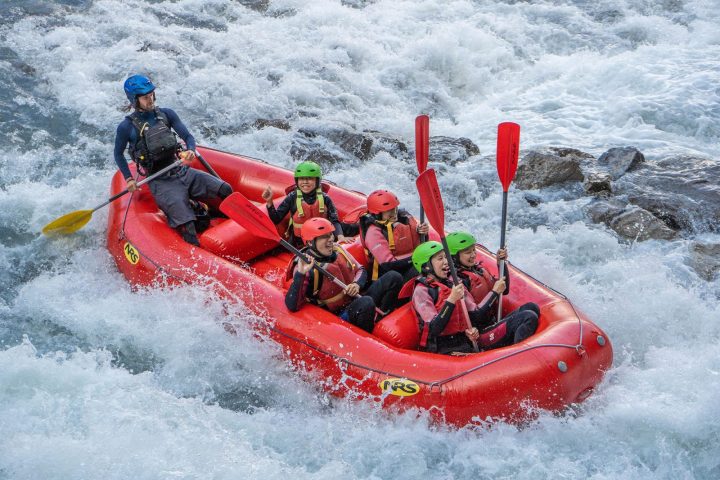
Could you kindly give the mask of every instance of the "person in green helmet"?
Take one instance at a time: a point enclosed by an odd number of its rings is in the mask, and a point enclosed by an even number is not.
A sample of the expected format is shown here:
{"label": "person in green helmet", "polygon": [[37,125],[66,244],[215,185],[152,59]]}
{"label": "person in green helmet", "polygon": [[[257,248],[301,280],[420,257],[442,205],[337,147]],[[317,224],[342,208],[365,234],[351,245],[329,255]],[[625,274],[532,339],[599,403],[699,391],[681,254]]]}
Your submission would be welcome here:
{"label": "person in green helmet", "polygon": [[328,219],[333,225],[335,229],[335,237],[338,242],[343,242],[347,240],[343,233],[342,226],[339,220],[337,211],[330,197],[322,191],[321,183],[322,173],[320,165],[311,161],[304,161],[296,166],[294,174],[296,188],[287,195],[276,208],[273,203],[274,195],[271,186],[267,186],[261,195],[265,201],[270,219],[277,225],[283,221],[288,214],[291,216],[290,223],[286,236],[288,240],[293,242],[298,246],[302,246],[301,233],[302,225],[309,219],[319,217]]}
{"label": "person in green helmet", "polygon": [[[476,240],[470,233],[464,232],[454,232],[446,235],[446,240],[459,277],[463,282],[475,301],[480,302],[494,287],[498,280],[479,264],[477,262],[477,257],[475,248],[476,244]],[[507,250],[502,248],[497,251],[497,258],[498,262],[507,258]],[[509,276],[506,271],[505,279],[505,288],[503,295],[509,294],[510,281]],[[493,307],[497,303],[493,300]]]}
{"label": "person in green helmet", "polygon": [[[489,301],[489,307],[484,318],[480,319],[481,330],[491,331],[499,325],[497,321],[497,302],[500,297],[494,294],[500,281],[483,268],[482,263],[477,261],[476,240],[472,234],[460,231],[448,234],[446,239],[458,276],[472,296],[476,303],[481,304]],[[538,305],[532,302],[528,302],[503,317],[502,322],[514,321],[520,323],[527,322],[536,323],[541,313]],[[515,343],[511,339],[500,336],[494,335],[492,341],[488,338],[485,342],[484,349]],[[510,279],[509,270],[505,267],[504,272],[505,289],[502,294],[507,295],[510,291]],[[498,262],[507,260],[507,249],[501,247],[497,252],[496,257]],[[496,342],[500,345],[493,346]]]}
{"label": "person in green helmet", "polygon": [[[453,285],[450,275],[450,265],[441,244],[435,240],[419,245],[414,251],[412,257],[413,264],[420,273],[414,280],[412,303],[420,328],[419,346],[422,350],[444,354],[464,354],[473,352],[472,342],[477,342],[484,350],[501,347],[523,340],[533,334],[537,327],[537,316],[532,311],[512,318],[508,317],[490,329],[485,329],[485,319],[489,316],[492,303],[505,289],[505,282],[501,279],[495,283],[488,298],[477,304],[462,282]],[[464,302],[472,327],[468,328],[461,308],[456,306],[458,301]]]}

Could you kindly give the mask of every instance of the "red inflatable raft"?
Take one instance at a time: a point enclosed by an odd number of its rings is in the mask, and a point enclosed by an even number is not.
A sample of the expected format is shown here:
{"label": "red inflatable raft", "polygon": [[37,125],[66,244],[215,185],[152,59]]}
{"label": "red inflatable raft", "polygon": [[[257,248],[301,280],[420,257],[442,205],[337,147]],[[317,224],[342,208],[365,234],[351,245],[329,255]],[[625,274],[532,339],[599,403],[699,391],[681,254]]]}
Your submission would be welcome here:
{"label": "red inflatable raft", "polygon": [[[390,410],[426,409],[436,420],[457,426],[499,419],[518,423],[534,416],[537,408],[556,411],[587,398],[612,363],[612,347],[605,333],[582,314],[563,296],[509,264],[512,276],[512,291],[503,298],[503,311],[508,312],[531,300],[541,307],[538,332],[520,344],[461,357],[439,355],[417,351],[418,326],[408,304],[381,320],[370,335],[320,308],[309,304],[294,314],[284,307],[284,275],[291,255],[271,242],[255,238],[232,220],[213,220],[213,225],[200,236],[201,249],[185,243],[167,224],[145,185],[132,196],[127,195],[110,205],[108,247],[122,273],[134,284],[146,286],[183,283],[210,284],[218,296],[243,303],[264,321],[247,328],[256,328],[283,346],[284,353],[296,368],[333,395],[371,400]],[[199,151],[225,181],[260,205],[262,191],[269,183],[278,195],[295,182],[291,172],[256,160],[200,147]],[[342,215],[365,204],[365,195],[329,184],[325,187]],[[479,256],[485,268],[497,274],[494,255],[478,245]],[[358,240],[346,248],[361,261],[367,261]],[[124,181],[118,173],[112,181],[112,194],[124,189]]]}

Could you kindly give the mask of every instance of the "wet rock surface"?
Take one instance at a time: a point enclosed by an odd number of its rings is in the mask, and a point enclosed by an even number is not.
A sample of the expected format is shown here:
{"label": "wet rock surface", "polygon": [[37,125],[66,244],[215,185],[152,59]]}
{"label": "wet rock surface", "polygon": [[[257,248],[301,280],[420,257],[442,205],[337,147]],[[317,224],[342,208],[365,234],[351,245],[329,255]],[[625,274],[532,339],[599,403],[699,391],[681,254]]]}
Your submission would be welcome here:
{"label": "wet rock surface", "polygon": [[685,156],[672,156],[652,163],[648,162],[633,172],[626,175],[616,182],[618,195],[627,195],[629,201],[648,210],[660,218],[672,228],[687,233],[720,232],[720,163],[707,159]]}
{"label": "wet rock surface", "polygon": [[718,277],[720,273],[720,244],[714,243],[709,244],[700,242],[694,242],[689,246],[690,254],[690,266],[694,268],[703,279],[711,281]]}
{"label": "wet rock surface", "polygon": [[638,241],[642,241],[650,239],[659,239],[670,240],[676,236],[677,232],[668,227],[664,222],[645,209],[635,206],[630,206],[609,219],[608,225],[616,232],[623,237]]}
{"label": "wet rock surface", "polygon": [[[542,189],[544,195],[560,185],[566,185],[568,192],[573,182],[582,182],[584,195],[595,197],[584,209],[587,219],[594,223],[605,224],[621,237],[630,241],[669,240],[676,238],[691,238],[699,233],[720,233],[720,163],[714,160],[689,156],[670,156],[665,158],[649,160],[635,147],[622,147],[609,150],[596,159],[591,155],[571,149],[551,148],[529,152],[522,158],[515,184],[517,188],[529,190]],[[704,279],[713,279],[720,269],[720,246],[697,244],[691,249],[690,264]],[[541,203],[541,197],[533,192],[523,192],[523,196],[532,207]]]}
{"label": "wet rock surface", "polygon": [[[591,155],[568,149],[547,149],[526,153],[519,166],[515,186],[521,189],[542,189],[569,182],[582,181],[585,195],[614,200],[607,204],[590,204],[587,212],[591,221],[604,223],[613,228],[611,224],[616,215],[625,214],[635,206],[645,211],[641,215],[644,220],[648,213],[658,219],[670,229],[682,235],[720,231],[720,164],[712,160],[685,156],[670,157],[648,162],[642,153],[632,147],[612,148],[595,160]],[[646,238],[667,238],[667,232],[663,229],[651,229],[652,233]],[[631,230],[621,229],[620,235],[635,239],[637,235]]]}
{"label": "wet rock surface", "polygon": [[[385,134],[381,132],[369,130],[357,132],[341,128],[305,128],[299,129],[294,137],[290,152],[291,156],[297,161],[310,160],[315,161],[323,165],[332,165],[341,161],[358,163],[368,161],[380,153],[385,152],[394,158],[405,161],[414,161],[414,142],[408,143],[403,139]],[[429,161],[434,162],[440,162],[450,165],[454,165],[480,153],[479,149],[471,140],[464,138],[454,138],[437,136],[430,139]]]}
{"label": "wet rock surface", "polygon": [[517,188],[524,189],[537,189],[567,182],[582,181],[584,177],[581,167],[581,162],[587,159],[586,154],[573,149],[549,149],[541,151],[531,151],[524,156],[519,164],[514,182]]}
{"label": "wet rock surface", "polygon": [[600,156],[595,163],[594,167],[608,174],[612,180],[616,180],[623,176],[626,172],[636,169],[641,163],[645,162],[645,157],[640,151],[633,147],[623,147],[619,148],[612,148]]}

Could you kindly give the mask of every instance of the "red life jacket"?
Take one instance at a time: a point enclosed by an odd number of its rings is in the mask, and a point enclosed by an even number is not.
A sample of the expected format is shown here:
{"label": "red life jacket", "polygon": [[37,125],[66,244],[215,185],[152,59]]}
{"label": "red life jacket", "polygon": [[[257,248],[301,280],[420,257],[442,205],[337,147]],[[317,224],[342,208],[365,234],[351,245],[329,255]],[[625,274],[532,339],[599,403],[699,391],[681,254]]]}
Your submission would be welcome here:
{"label": "red life jacket", "polygon": [[312,218],[318,217],[327,218],[327,214],[325,206],[325,199],[321,188],[316,189],[316,201],[312,205],[305,202],[303,199],[302,191],[299,189],[296,190],[296,210],[292,215],[290,225],[293,229],[293,233],[296,238],[301,238],[301,229],[304,222]]}
{"label": "red life jacket", "polygon": [[[426,277],[417,277],[415,280],[415,289],[420,284],[426,287],[431,298],[434,302],[435,308],[439,313],[451,292],[451,287],[448,286],[435,280],[430,280]],[[439,336],[446,336],[464,332],[467,328],[466,322],[462,314],[462,310],[457,303],[446,326]],[[419,343],[421,349],[426,349],[429,333],[429,323],[424,322],[417,311],[413,309],[419,323],[421,333]],[[458,301],[464,301],[463,299]]]}
{"label": "red life jacket", "polygon": [[469,269],[462,267],[457,270],[457,272],[465,284],[476,303],[480,303],[492,289],[496,280],[494,278],[486,269],[477,267],[473,269]]}
{"label": "red life jacket", "polygon": [[[308,302],[324,306],[331,312],[336,313],[352,302],[353,298],[345,294],[342,287],[320,273],[317,269],[312,269],[313,276],[312,297],[307,299]],[[334,247],[337,256],[334,262],[320,265],[326,270],[347,285],[354,281],[357,265],[352,256],[339,246]]]}
{"label": "red life jacket", "polygon": [[[378,227],[387,241],[392,254],[396,257],[412,253],[417,246],[421,243],[419,234],[417,232],[418,224],[414,217],[408,215],[402,217],[407,219],[407,224],[399,221],[396,222],[392,225],[388,222],[373,221],[372,224]],[[376,281],[379,276],[379,264],[373,256],[365,243],[365,237],[367,233],[367,229],[365,229],[361,236],[361,242],[365,250],[368,259],[372,261],[371,279]]]}

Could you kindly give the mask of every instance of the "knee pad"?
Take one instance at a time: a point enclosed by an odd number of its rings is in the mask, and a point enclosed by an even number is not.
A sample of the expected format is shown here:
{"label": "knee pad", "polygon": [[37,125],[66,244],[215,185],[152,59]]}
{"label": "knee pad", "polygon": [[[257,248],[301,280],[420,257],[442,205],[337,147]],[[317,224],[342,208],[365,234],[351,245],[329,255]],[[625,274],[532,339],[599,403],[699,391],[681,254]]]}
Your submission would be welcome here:
{"label": "knee pad", "polygon": [[219,189],[218,194],[221,199],[224,199],[234,192],[233,191],[231,187],[228,183],[223,183]]}

